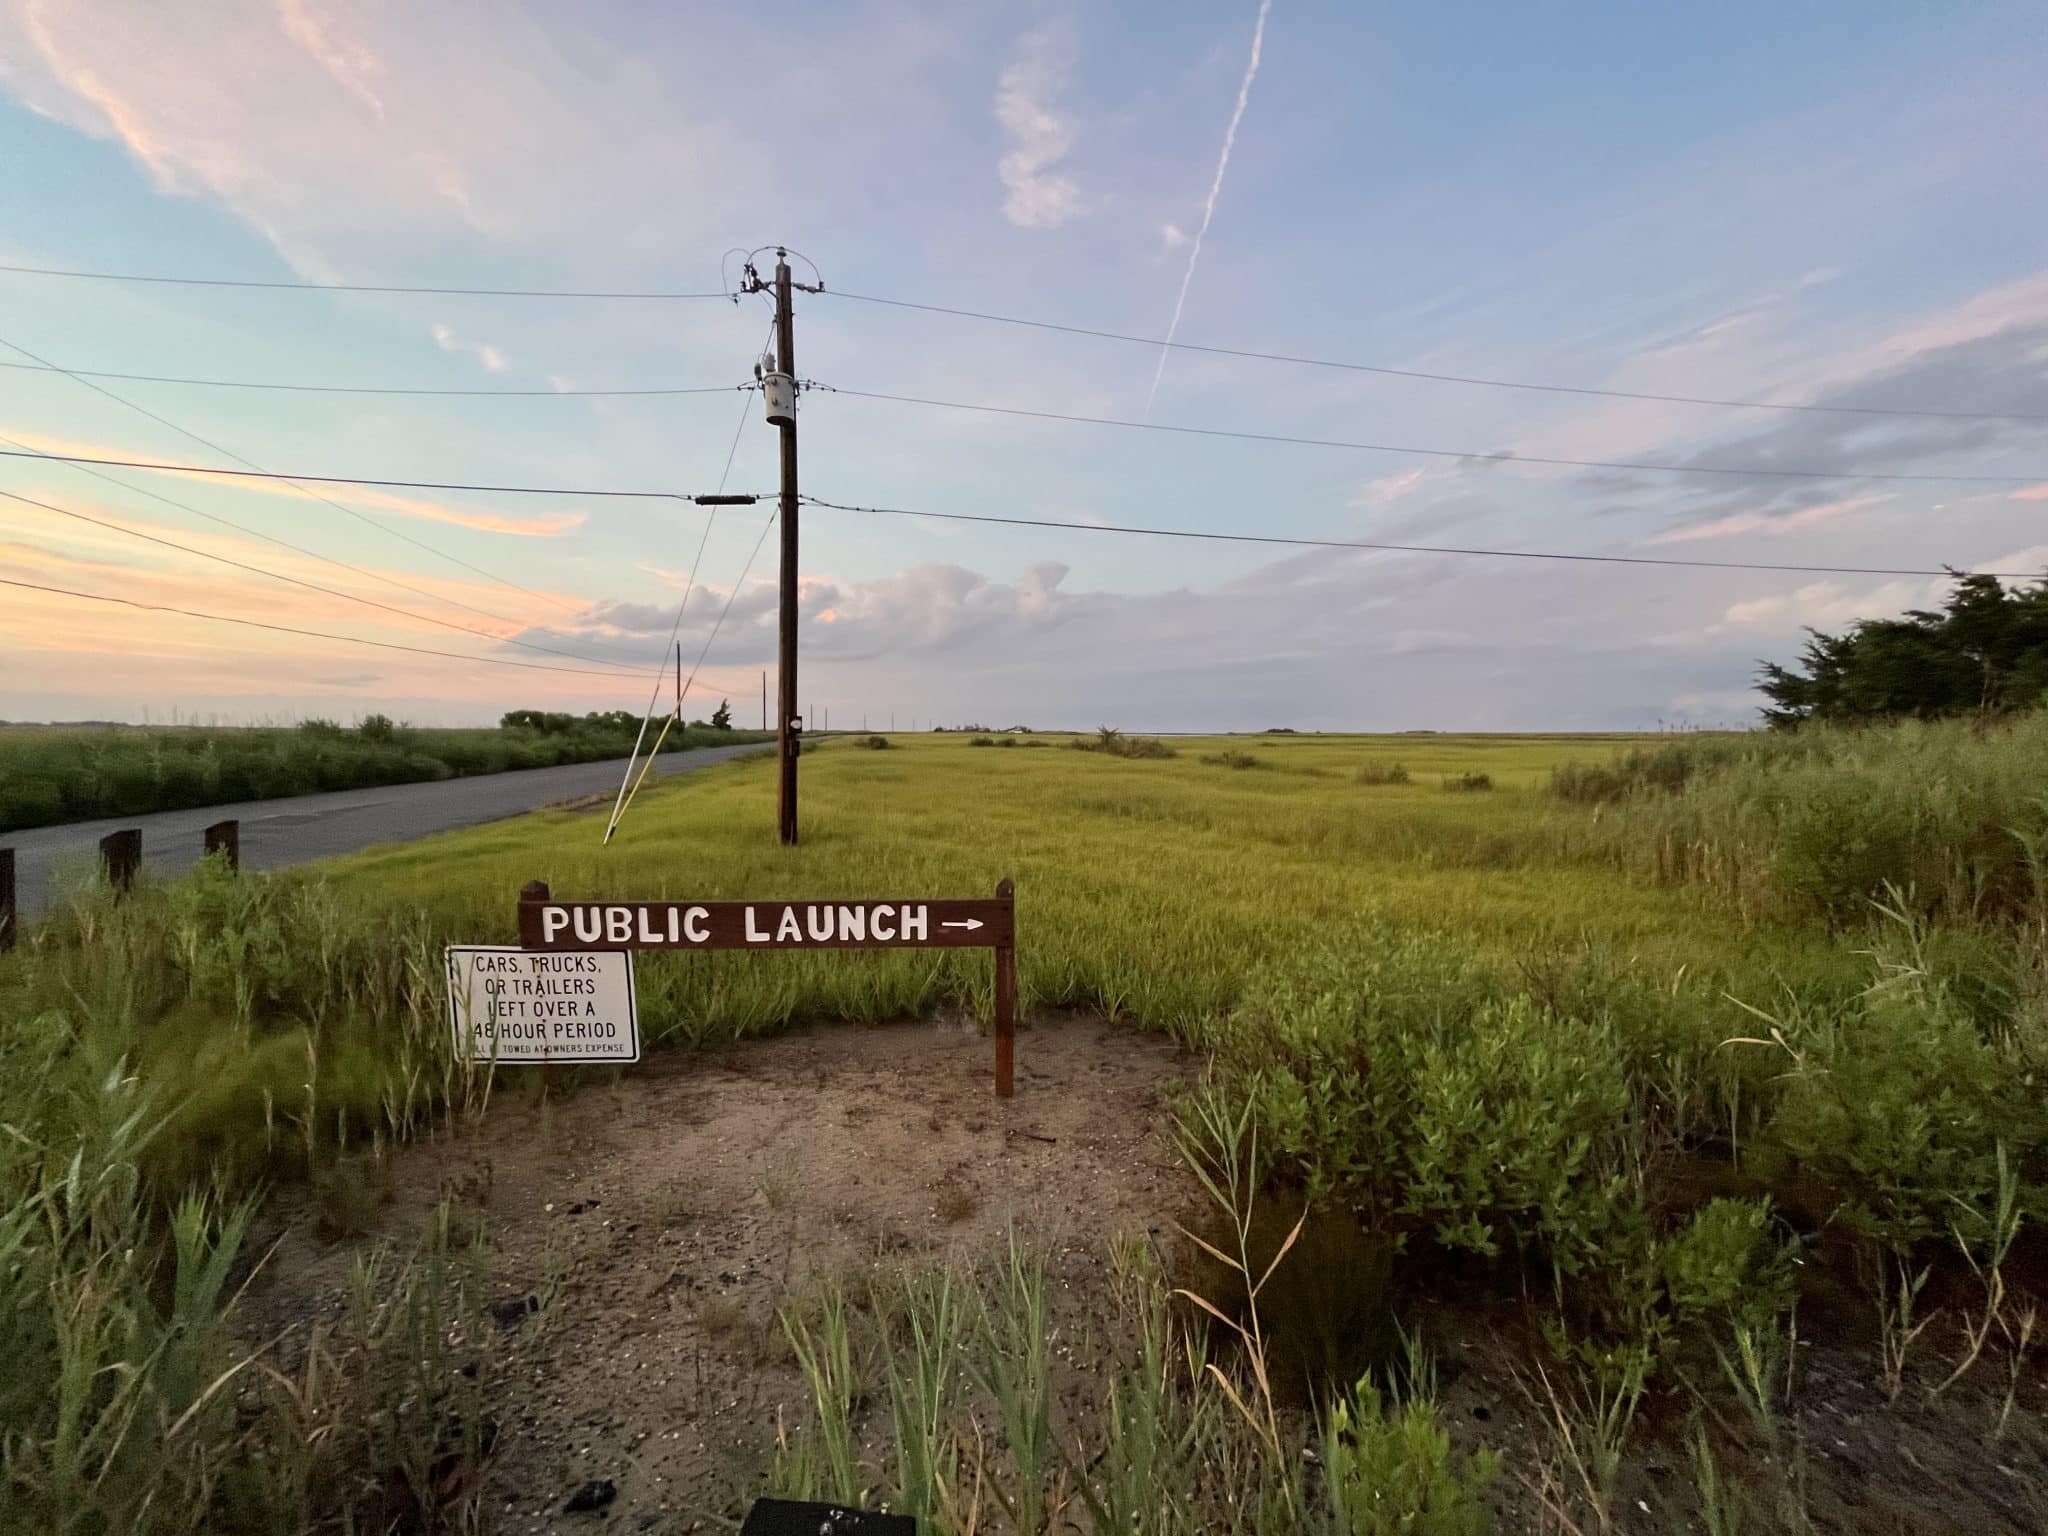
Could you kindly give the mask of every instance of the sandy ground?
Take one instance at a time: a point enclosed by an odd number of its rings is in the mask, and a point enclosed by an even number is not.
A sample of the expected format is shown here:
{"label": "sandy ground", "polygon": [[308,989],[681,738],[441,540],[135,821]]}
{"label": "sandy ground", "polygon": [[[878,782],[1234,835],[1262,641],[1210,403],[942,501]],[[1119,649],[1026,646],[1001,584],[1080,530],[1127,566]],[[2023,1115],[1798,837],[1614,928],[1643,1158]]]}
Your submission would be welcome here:
{"label": "sandy ground", "polygon": [[[690,1516],[719,1514],[757,1480],[778,1419],[802,1416],[805,1393],[775,1326],[776,1305],[809,1277],[953,1252],[992,1259],[1016,1229],[1076,1275],[1100,1268],[1115,1234],[1148,1231],[1162,1237],[1198,1196],[1163,1135],[1163,1091],[1189,1064],[1160,1039],[1073,1018],[1020,1030],[1015,1097],[993,1098],[993,1044],[969,1021],[812,1029],[705,1053],[658,1052],[617,1079],[538,1104],[531,1093],[501,1093],[480,1129],[406,1151],[396,1162],[391,1200],[357,1243],[321,1239],[309,1208],[284,1211],[281,1244],[249,1298],[250,1321],[263,1326],[338,1310],[360,1241],[414,1241],[444,1194],[483,1211],[491,1237],[499,1378],[526,1385],[503,1394],[484,1514],[498,1531],[690,1529]],[[582,1483],[610,1479],[617,1496],[601,1514],[564,1514],[563,1504]]]}

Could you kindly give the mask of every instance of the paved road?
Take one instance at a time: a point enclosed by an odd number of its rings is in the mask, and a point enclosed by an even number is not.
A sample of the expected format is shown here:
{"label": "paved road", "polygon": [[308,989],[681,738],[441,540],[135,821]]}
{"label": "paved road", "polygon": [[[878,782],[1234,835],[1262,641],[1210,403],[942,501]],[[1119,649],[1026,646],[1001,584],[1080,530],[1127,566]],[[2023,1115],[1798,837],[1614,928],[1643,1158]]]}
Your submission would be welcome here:
{"label": "paved road", "polygon": [[[300,796],[79,823],[0,834],[0,845],[16,849],[18,900],[24,918],[40,914],[48,904],[53,874],[90,869],[101,837],[124,827],[141,827],[145,870],[160,875],[182,872],[201,856],[204,827],[224,819],[239,819],[241,857],[245,868],[271,869],[499,819],[586,796],[615,793],[625,769],[625,760],[609,760],[456,779]],[[772,744],[751,744],[662,755],[650,777],[666,776],[772,748]]]}

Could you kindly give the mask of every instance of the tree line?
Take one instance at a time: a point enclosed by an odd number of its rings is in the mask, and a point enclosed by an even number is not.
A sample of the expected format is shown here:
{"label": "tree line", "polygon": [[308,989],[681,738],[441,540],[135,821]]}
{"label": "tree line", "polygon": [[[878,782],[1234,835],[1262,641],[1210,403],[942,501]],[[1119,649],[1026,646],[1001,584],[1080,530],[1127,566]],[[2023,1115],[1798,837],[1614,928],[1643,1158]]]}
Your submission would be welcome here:
{"label": "tree line", "polygon": [[1763,712],[1769,725],[1786,728],[1808,720],[1844,722],[2006,713],[2048,705],[2048,578],[2009,586],[1994,576],[1953,572],[1954,586],[1940,610],[1913,610],[1898,618],[1860,620],[1838,635],[1812,630],[1799,662],[1790,667],[1763,661],[1757,686],[1772,702]]}

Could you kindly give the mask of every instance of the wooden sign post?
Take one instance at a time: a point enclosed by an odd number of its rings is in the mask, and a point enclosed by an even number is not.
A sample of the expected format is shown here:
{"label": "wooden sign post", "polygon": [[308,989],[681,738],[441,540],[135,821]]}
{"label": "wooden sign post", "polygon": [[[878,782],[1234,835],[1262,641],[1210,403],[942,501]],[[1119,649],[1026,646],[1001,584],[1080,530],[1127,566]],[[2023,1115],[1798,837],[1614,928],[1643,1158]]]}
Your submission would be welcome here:
{"label": "wooden sign post", "polygon": [[1013,1095],[1015,1000],[1014,882],[1005,878],[992,899],[961,900],[623,901],[556,901],[545,882],[530,882],[521,892],[518,909],[520,946],[535,950],[646,950],[926,948],[992,948],[995,960],[996,1094],[1004,1099]]}

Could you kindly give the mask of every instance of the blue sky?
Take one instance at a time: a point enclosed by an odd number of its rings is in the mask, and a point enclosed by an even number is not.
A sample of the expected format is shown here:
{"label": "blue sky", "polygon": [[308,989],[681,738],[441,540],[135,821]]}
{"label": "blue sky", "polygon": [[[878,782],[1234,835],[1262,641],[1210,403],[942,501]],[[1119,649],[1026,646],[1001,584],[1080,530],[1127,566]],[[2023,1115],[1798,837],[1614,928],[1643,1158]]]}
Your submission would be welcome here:
{"label": "blue sky", "polygon": [[[1187,266],[1252,45],[1257,5],[475,8],[282,1],[210,7],[205,29],[154,5],[11,4],[0,10],[1,262],[120,271],[430,285],[719,290],[722,252],[783,240],[813,260],[829,288],[1159,336],[1188,282],[1180,339],[1450,373],[1662,393],[2048,415],[2048,41],[2039,7],[1269,7],[1260,58],[1196,269]],[[1524,455],[1823,467],[1832,477],[1800,484],[1574,470],[1179,437],[811,394],[802,414],[804,489],[849,502],[1313,537],[1834,565],[2048,567],[2048,423],[1888,419],[1689,407],[1387,379],[1128,345],[870,305],[827,294],[799,305],[799,372],[846,388],[1239,430]],[[1245,547],[818,512],[804,516],[805,710],[836,725],[938,719],[1172,728],[1611,728],[1744,718],[1755,658],[1794,650],[1802,628],[1925,603],[1941,585],[1921,579],[1653,569]],[[447,623],[604,659],[651,665],[667,637],[704,514],[651,503],[335,491],[350,513],[278,488],[127,474],[123,485],[13,459],[3,489],[440,619],[439,624],[296,588],[13,501],[0,501],[0,575],[405,644],[547,661]],[[760,301],[650,304],[146,287],[0,274],[0,339],[71,368],[313,383],[538,389],[739,384],[766,335]],[[263,467],[414,478],[709,490],[739,429],[734,488],[771,489],[776,446],[751,397],[414,399],[108,384],[133,402]],[[0,717],[398,715],[425,722],[489,719],[517,703],[638,708],[645,684],[432,659],[8,591],[0,596]],[[39,447],[225,464],[222,454],[56,373],[0,369],[0,434]],[[770,543],[711,648],[705,686],[750,702],[773,655]],[[715,524],[683,625],[693,655],[745,567],[761,514],[742,509]],[[2009,475],[2000,485],[1882,482],[1873,473]]]}

